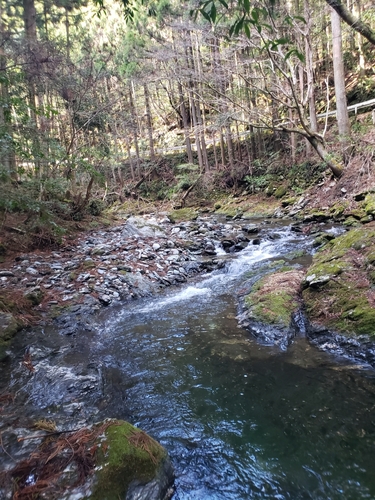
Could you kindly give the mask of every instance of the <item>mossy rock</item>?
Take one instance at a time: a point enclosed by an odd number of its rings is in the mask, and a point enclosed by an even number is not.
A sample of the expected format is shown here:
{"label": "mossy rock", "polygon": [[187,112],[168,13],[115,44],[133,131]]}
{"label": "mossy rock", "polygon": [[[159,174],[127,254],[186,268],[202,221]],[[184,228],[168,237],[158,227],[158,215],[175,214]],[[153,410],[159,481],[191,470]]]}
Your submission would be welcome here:
{"label": "mossy rock", "polygon": [[365,216],[360,219],[360,223],[362,224],[366,224],[373,221],[374,220],[374,216],[372,215],[367,215]]}
{"label": "mossy rock", "polygon": [[375,299],[375,291],[372,287],[374,271],[375,253],[373,249],[375,245],[375,223],[370,223],[369,225],[356,228],[330,242],[320,251],[315,254],[312,264],[307,273],[303,295],[308,317],[312,325],[323,326],[330,330],[351,336],[364,334],[375,337],[375,310],[373,306]]}
{"label": "mossy rock", "polygon": [[362,209],[353,209],[346,213],[346,217],[353,217],[358,220],[360,220],[364,217],[366,216],[366,212]]}
{"label": "mossy rock", "polygon": [[313,242],[313,247],[318,247],[324,245],[335,238],[335,236],[329,233],[320,232],[316,237]]}
{"label": "mossy rock", "polygon": [[4,312],[0,312],[0,340],[7,341],[14,337],[17,332],[20,328],[20,326],[15,319],[12,314]]}
{"label": "mossy rock", "polygon": [[175,210],[168,214],[169,219],[174,223],[174,222],[185,221],[191,221],[196,219],[198,215],[198,211],[194,208],[181,208]]}
{"label": "mossy rock", "polygon": [[274,195],[277,199],[279,199],[286,195],[287,191],[287,186],[283,185],[281,186],[280,186],[275,190]]}
{"label": "mossy rock", "polygon": [[224,215],[228,217],[235,217],[238,213],[238,209],[237,207],[225,205],[226,206],[220,206],[220,208],[216,209],[216,213],[220,215]]}
{"label": "mossy rock", "polygon": [[366,196],[364,201],[363,203],[363,207],[366,213],[366,215],[375,215],[375,194],[371,193]]}
{"label": "mossy rock", "polygon": [[330,212],[333,218],[337,218],[336,219],[341,217],[348,205],[348,202],[337,202],[339,203],[335,203],[330,209]]}
{"label": "mossy rock", "polygon": [[34,290],[29,292],[28,292],[24,295],[27,300],[34,306],[36,306],[40,304],[43,300],[44,296],[44,293],[40,290]]}
{"label": "mossy rock", "polygon": [[245,297],[245,305],[251,310],[251,314],[254,319],[262,323],[269,324],[276,324],[285,328],[289,328],[292,314],[298,310],[300,306],[299,294],[301,289],[301,282],[304,276],[304,271],[298,270],[286,266],[275,273],[267,275],[257,282],[252,291]]}
{"label": "mossy rock", "polygon": [[145,433],[127,422],[123,421],[114,421],[113,425],[108,426],[100,440],[97,455],[97,464],[95,472],[94,486],[91,494],[88,498],[92,500],[117,500],[121,498],[129,500],[136,499],[159,500],[166,498],[167,493],[173,483],[173,470],[166,451],[162,446]]}
{"label": "mossy rock", "polygon": [[344,226],[348,227],[352,227],[359,226],[360,224],[357,219],[353,216],[351,216],[351,215],[347,217],[343,223]]}
{"label": "mossy rock", "polygon": [[8,349],[10,344],[10,342],[2,341],[0,338],[0,362],[2,362],[8,359],[9,357]]}
{"label": "mossy rock", "polygon": [[281,203],[282,207],[286,207],[295,204],[297,200],[297,198],[293,197],[289,197],[291,198],[284,199]]}

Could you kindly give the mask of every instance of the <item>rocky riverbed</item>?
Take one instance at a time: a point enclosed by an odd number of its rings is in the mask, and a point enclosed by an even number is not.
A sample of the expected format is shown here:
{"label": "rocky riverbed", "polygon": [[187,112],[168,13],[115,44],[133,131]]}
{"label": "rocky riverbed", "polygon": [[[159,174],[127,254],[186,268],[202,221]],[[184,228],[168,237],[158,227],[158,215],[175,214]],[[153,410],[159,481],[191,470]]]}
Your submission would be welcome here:
{"label": "rocky riverbed", "polygon": [[[164,214],[131,217],[108,229],[102,229],[85,234],[73,244],[49,253],[39,252],[16,255],[14,261],[3,266],[0,270],[0,297],[5,290],[9,296],[20,296],[28,301],[41,317],[55,316],[61,327],[61,332],[69,336],[82,328],[89,329],[90,315],[101,307],[125,300],[129,300],[153,294],[166,287],[184,282],[199,272],[211,271],[224,263],[216,258],[217,253],[241,251],[251,241],[255,244],[260,243],[256,235],[258,227],[245,221],[230,224],[211,217],[200,217],[193,221],[174,223]],[[10,314],[5,312],[0,314],[0,337],[6,340],[14,334],[18,326]]]}

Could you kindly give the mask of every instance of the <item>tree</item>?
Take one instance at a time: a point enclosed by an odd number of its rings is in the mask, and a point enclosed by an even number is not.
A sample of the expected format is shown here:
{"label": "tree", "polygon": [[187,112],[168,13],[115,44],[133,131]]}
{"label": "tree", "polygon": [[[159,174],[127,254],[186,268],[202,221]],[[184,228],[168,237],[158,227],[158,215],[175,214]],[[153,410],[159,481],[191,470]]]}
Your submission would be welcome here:
{"label": "tree", "polygon": [[[259,21],[258,11],[264,9],[268,9],[266,3],[263,7],[255,6],[251,6],[250,0],[238,0],[234,2],[236,7],[235,11],[238,17],[232,27],[233,32],[238,34],[239,31],[243,29],[246,30],[249,23],[255,26],[259,29],[262,25]],[[328,5],[333,8],[342,19],[353,29],[358,32],[363,36],[371,43],[375,46],[375,31],[369,25],[365,23],[359,18],[353,15],[343,3],[341,0],[325,0]],[[219,10],[218,6],[230,11],[228,4],[225,0],[200,0],[195,13],[199,12],[208,20],[214,24],[219,17],[218,14]],[[276,5],[276,0],[269,0],[270,10]],[[125,3],[130,3],[126,0],[121,0]]]}
{"label": "tree", "polygon": [[331,9],[332,40],[333,62],[336,105],[337,121],[340,141],[342,146],[343,154],[345,161],[345,149],[350,133],[350,125],[347,107],[345,87],[345,73],[343,59],[342,48],[341,19],[335,10]]}

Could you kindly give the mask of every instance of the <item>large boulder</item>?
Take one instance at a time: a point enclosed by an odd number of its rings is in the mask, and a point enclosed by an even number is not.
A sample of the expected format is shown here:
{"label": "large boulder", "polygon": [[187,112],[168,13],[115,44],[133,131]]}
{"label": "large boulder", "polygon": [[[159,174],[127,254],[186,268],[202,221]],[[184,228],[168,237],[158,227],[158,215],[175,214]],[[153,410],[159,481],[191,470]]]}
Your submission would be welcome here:
{"label": "large boulder", "polygon": [[4,312],[0,312],[0,341],[6,341],[11,339],[16,334],[20,327],[15,319],[12,314]]}
{"label": "large boulder", "polygon": [[256,282],[253,286],[251,291],[244,297],[242,314],[238,317],[240,325],[246,328],[259,340],[268,345],[276,345],[285,350],[298,330],[301,329],[296,323],[301,305],[300,295],[301,289],[301,282],[304,276],[304,271],[299,269],[284,268],[276,272],[268,274]]}
{"label": "large boulder", "polygon": [[94,486],[89,498],[93,500],[162,500],[171,496],[173,492],[172,488],[174,477],[172,466],[166,451],[162,446],[144,432],[124,421],[117,421],[106,429],[100,440],[97,465],[95,471]]}
{"label": "large boulder", "polygon": [[[54,421],[40,420],[34,424],[39,430],[38,434],[34,431],[32,435],[32,446],[28,445],[31,432],[21,429],[8,430],[3,437],[8,446],[15,440],[22,443],[17,448],[13,447],[13,455],[17,460],[16,466],[14,462],[4,463],[4,470],[7,470],[6,480],[0,487],[0,496],[5,499],[16,498],[46,498],[64,500],[168,500],[173,494],[174,472],[166,450],[147,434],[125,421],[108,420],[92,426],[65,432],[56,432],[56,425]],[[48,432],[44,437],[41,431]]]}

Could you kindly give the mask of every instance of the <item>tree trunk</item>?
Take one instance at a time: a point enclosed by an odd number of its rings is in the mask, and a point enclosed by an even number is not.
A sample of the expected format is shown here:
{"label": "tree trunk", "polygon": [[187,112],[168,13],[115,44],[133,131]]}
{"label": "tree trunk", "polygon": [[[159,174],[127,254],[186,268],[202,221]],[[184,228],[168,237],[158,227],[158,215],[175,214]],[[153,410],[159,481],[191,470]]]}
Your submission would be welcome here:
{"label": "tree trunk", "polygon": [[147,125],[147,129],[149,141],[150,155],[152,161],[155,161],[155,154],[154,147],[153,132],[151,112],[149,91],[148,87],[146,83],[144,83],[143,88],[144,88],[145,108],[145,113]]}
{"label": "tree trunk", "polygon": [[11,115],[9,103],[9,98],[8,81],[6,69],[7,65],[7,60],[5,52],[3,48],[4,34],[4,27],[2,15],[2,3],[0,0],[0,78],[1,76],[0,92],[2,104],[0,107],[0,128],[1,134],[4,138],[0,150],[0,160],[11,179],[17,180],[15,156],[13,144],[13,133],[11,119]]}
{"label": "tree trunk", "polygon": [[139,147],[138,142],[138,119],[134,102],[133,95],[133,91],[132,84],[130,85],[129,94],[129,98],[131,118],[131,125],[133,133],[135,149],[136,153],[137,173],[138,177],[140,178],[141,176]]}
{"label": "tree trunk", "polygon": [[313,147],[321,158],[328,166],[331,170],[333,174],[336,178],[340,178],[343,174],[343,169],[341,165],[337,162],[333,160],[331,156],[325,148],[323,143],[316,138],[316,136],[309,136],[307,138]]}
{"label": "tree trunk", "polygon": [[342,152],[345,162],[345,151],[350,133],[350,125],[347,107],[345,84],[345,74],[343,61],[342,48],[341,21],[339,16],[335,10],[331,9],[332,42],[333,56],[334,79],[336,100],[337,118],[339,137],[341,144]]}

